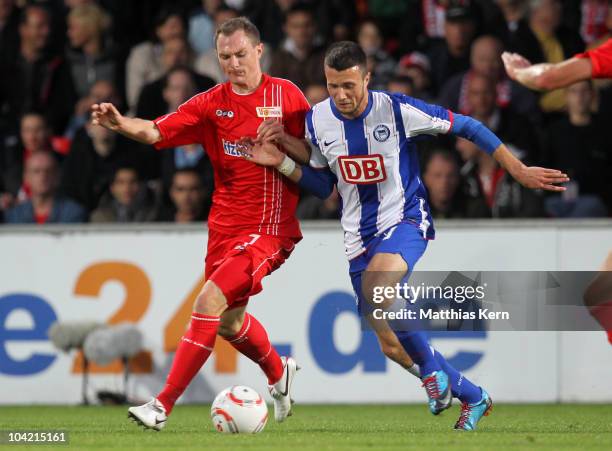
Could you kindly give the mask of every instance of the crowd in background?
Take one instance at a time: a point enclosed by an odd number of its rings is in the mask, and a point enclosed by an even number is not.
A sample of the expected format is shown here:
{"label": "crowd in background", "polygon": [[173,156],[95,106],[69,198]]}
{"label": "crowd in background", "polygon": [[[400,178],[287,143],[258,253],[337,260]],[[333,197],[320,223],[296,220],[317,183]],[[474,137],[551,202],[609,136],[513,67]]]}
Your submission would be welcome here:
{"label": "crowd in background", "polygon": [[[472,116],[491,128],[524,163],[562,169],[573,179],[562,194],[547,194],[522,188],[488,155],[468,141],[448,137],[420,142],[422,178],[427,187],[434,218],[605,217],[612,212],[612,135],[606,129],[612,122],[612,80],[577,83],[564,90],[540,93],[530,91],[506,78],[500,56],[504,49],[520,53],[533,62],[559,62],[612,37],[612,7],[607,0],[306,0],[176,0],[172,1],[68,0],[29,1],[0,0],[0,217],[4,223],[139,222],[181,222],[206,221],[215,180],[205,149],[197,144],[161,151],[135,143],[89,122],[89,110],[93,103],[112,102],[124,113],[150,120],[174,110],[191,96],[224,81],[213,44],[215,26],[230,18],[245,14],[258,26],[265,44],[262,65],[265,72],[294,81],[312,104],[327,98],[323,65],[325,47],[336,40],[353,39],[366,51],[371,79],[370,88],[399,92]],[[323,202],[304,192],[297,211],[301,219],[333,219],[341,216],[337,192]]]}

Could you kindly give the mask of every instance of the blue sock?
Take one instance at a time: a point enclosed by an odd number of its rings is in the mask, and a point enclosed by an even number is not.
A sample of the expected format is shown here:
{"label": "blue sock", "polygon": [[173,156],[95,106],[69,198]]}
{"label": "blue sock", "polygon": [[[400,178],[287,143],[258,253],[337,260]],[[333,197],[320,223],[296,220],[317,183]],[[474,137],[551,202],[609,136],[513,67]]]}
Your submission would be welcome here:
{"label": "blue sock", "polygon": [[427,339],[427,335],[423,332],[395,331],[395,334],[405,350],[414,362],[419,365],[421,376],[422,377],[432,373],[432,372],[441,370],[441,366],[435,358]]}
{"label": "blue sock", "polygon": [[453,396],[464,402],[471,403],[475,403],[480,401],[482,397],[482,393],[481,388],[477,386],[451,366],[438,351],[434,351],[435,359],[438,363],[440,367],[448,376],[452,391]]}

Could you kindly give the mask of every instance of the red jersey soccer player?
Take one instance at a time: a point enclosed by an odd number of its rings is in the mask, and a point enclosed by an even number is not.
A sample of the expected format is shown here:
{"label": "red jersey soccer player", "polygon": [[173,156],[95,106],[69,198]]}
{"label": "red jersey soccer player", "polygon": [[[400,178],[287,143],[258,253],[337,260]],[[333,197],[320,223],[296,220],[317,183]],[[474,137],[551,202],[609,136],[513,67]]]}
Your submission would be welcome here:
{"label": "red jersey soccer player", "polygon": [[291,412],[290,388],[298,366],[292,358],[280,357],[270,343],[266,331],[256,319],[245,311],[249,297],[261,291],[261,279],[281,266],[302,236],[294,213],[298,199],[298,188],[274,170],[254,165],[241,158],[240,143],[242,138],[273,140],[289,151],[302,148],[305,118],[309,105],[301,91],[289,81],[271,77],[261,72],[260,60],[263,49],[257,28],[245,18],[236,18],[223,23],[216,32],[215,41],[220,64],[229,80],[191,98],[174,112],[151,121],[122,116],[112,104],[105,103],[92,106],[92,121],[142,143],[154,144],[156,148],[171,147],[198,142],[205,148],[213,166],[215,177],[215,188],[209,222],[209,236],[205,267],[206,282],[195,303],[190,326],[179,345],[164,389],[149,403],[129,409],[129,416],[146,427],[161,430],[175,403],[212,352],[217,334],[221,335],[238,350],[259,365],[267,376],[270,392],[274,400],[276,421],[283,421]]}

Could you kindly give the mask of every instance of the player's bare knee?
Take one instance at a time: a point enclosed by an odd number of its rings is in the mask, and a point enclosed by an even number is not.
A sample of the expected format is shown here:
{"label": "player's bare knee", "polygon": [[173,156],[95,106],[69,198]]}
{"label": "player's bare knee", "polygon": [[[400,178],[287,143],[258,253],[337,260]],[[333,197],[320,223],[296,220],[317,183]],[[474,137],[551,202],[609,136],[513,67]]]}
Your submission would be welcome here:
{"label": "player's bare knee", "polygon": [[217,334],[225,338],[233,337],[237,335],[240,331],[242,327],[242,321],[238,318],[234,318],[227,320],[222,317]]}
{"label": "player's bare knee", "polygon": [[219,326],[217,334],[225,338],[227,338],[232,337],[238,334],[240,330],[240,325],[236,325],[235,323],[224,324],[222,322]]}
{"label": "player's bare knee", "polygon": [[218,316],[226,310],[227,306],[225,297],[219,287],[211,281],[207,281],[195,301],[193,310],[198,313],[207,315]]}
{"label": "player's bare knee", "polygon": [[375,254],[367,266],[367,271],[374,272],[382,272],[389,273],[391,272],[404,273],[408,270],[408,266],[404,259],[400,254],[384,253]]}

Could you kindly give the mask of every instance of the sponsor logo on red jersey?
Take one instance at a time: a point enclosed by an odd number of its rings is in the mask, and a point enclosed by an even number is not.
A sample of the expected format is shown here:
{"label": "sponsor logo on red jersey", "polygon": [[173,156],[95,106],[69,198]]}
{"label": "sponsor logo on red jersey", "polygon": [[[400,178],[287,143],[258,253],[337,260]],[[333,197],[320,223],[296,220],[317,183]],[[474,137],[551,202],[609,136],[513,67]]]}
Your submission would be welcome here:
{"label": "sponsor logo on red jersey", "polygon": [[231,156],[237,157],[241,157],[242,155],[239,144],[235,142],[233,142],[227,141],[223,139],[222,141],[223,145],[223,149],[225,154]]}
{"label": "sponsor logo on red jersey", "polygon": [[282,108],[279,106],[271,106],[269,107],[256,107],[257,115],[258,117],[266,119],[267,118],[283,118]]}
{"label": "sponsor logo on red jersey", "polygon": [[370,184],[382,182],[387,178],[382,155],[378,154],[372,155],[348,156],[340,156],[339,161],[340,171],[345,182],[353,184]]}

